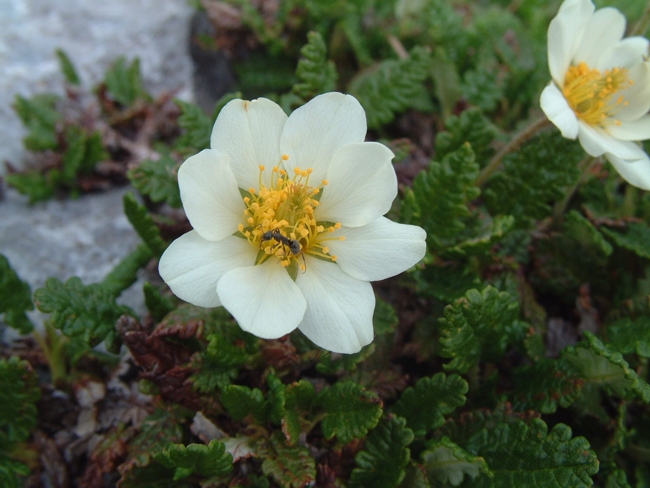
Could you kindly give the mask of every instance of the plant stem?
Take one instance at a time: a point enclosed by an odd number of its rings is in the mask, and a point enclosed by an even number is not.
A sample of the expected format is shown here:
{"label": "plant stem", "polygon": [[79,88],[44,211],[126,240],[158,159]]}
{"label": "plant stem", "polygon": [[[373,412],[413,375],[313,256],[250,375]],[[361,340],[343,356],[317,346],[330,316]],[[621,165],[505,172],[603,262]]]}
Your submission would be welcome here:
{"label": "plant stem", "polygon": [[578,188],[586,179],[590,169],[598,159],[591,156],[587,156],[578,163],[578,167],[581,171],[580,175],[573,186],[572,186],[563,199],[555,204],[553,210],[553,227],[558,228],[564,223],[564,214],[569,203]]}
{"label": "plant stem", "polygon": [[647,30],[650,25],[650,2],[646,7],[644,11],[639,19],[630,30],[629,36],[643,36]]}
{"label": "plant stem", "polygon": [[492,173],[500,167],[503,157],[519,148],[534,135],[547,126],[551,124],[548,118],[545,116],[534,122],[515,137],[498,152],[489,162],[479,175],[475,183],[476,186],[483,186]]}

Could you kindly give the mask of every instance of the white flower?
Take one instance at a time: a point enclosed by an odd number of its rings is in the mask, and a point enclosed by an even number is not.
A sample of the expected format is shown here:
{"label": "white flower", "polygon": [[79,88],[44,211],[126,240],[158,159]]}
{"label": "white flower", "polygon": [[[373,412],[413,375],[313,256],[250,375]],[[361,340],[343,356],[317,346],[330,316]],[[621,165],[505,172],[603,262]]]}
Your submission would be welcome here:
{"label": "white flower", "polygon": [[372,341],[375,298],[370,282],[394,276],[417,263],[425,255],[425,232],[419,227],[395,223],[384,217],[397,193],[397,180],[391,161],[394,155],[385,145],[364,141],[367,128],[364,110],[355,98],[335,92],[318,96],[288,117],[275,102],[262,98],[253,101],[233,100],[224,107],[214,125],[210,148],[188,159],[179,169],[178,180],[185,211],[194,229],[173,242],[160,258],[159,273],[177,296],[195,305],[207,307],[225,306],[244,330],[263,338],[277,338],[298,328],[317,345],[334,352],[354,353]]}
{"label": "white flower", "polygon": [[636,142],[650,138],[650,117],[647,113],[650,108],[650,64],[647,60],[649,40],[642,37],[623,38],[626,24],[626,18],[615,8],[603,8],[596,11],[591,0],[565,0],[555,18],[551,21],[548,32],[548,58],[552,81],[541,94],[541,107],[548,117],[560,130],[564,137],[572,139],[578,138],[585,151],[595,157],[604,154],[626,181],[643,189],[650,190],[650,160],[640,145]]}

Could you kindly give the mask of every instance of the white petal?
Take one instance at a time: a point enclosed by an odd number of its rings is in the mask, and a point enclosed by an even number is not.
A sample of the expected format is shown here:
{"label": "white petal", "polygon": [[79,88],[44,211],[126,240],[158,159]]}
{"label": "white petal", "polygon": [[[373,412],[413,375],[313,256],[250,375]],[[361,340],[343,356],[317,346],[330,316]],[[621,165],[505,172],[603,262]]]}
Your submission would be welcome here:
{"label": "white petal", "polygon": [[617,43],[610,48],[603,52],[598,61],[593,67],[601,71],[617,67],[631,68],[635,65],[643,61],[644,57],[648,55],[649,40],[643,37],[636,36],[626,38]]}
{"label": "white petal", "polygon": [[211,148],[216,149],[230,156],[231,166],[239,187],[246,190],[252,187],[259,189],[259,165],[265,165],[265,176],[270,177],[272,167],[279,164],[281,160],[281,155],[279,147],[280,135],[287,120],[287,116],[278,104],[264,98],[260,98],[252,101],[234,100],[228,103],[221,111],[215,123],[211,137]]}
{"label": "white petal", "polygon": [[372,320],[375,303],[375,297],[370,283],[352,278],[341,270],[336,264],[323,261],[306,256],[306,273],[299,273],[296,282],[307,301],[307,310],[299,328],[305,335],[317,345],[332,352],[347,353],[355,353],[372,341],[374,334]]}
{"label": "white petal", "polygon": [[161,276],[171,289],[173,293],[182,299],[197,306],[214,307],[221,305],[217,292],[217,281],[229,270],[236,267],[247,266],[254,262],[257,250],[244,239],[231,236],[219,241],[209,241],[204,239],[195,231],[190,231],[171,243],[161,257],[159,264],[159,271]]}
{"label": "white petal", "polygon": [[426,232],[421,228],[417,226],[395,223],[384,217],[380,218],[362,227],[350,228],[343,227],[332,233],[332,237],[345,236],[345,241],[333,240],[329,244],[330,254],[338,256],[336,262],[344,272],[357,279],[367,281],[373,281],[382,280],[398,274],[413,266],[424,257],[426,250]]}
{"label": "white petal", "polygon": [[565,75],[579,44],[586,26],[595,8],[591,0],[564,0],[556,17],[551,21],[548,31],[548,59],[551,76],[559,86],[563,85]]}
{"label": "white petal", "polygon": [[179,186],[184,209],[191,224],[203,238],[210,240],[220,240],[236,232],[238,224],[242,221],[245,205],[238,189],[237,184],[228,163],[228,156],[214,150],[206,149],[186,160],[181,166],[178,173]]}
{"label": "white petal", "polygon": [[628,161],[618,158],[610,154],[605,155],[622,177],[629,183],[644,190],[650,190],[650,160],[647,155],[643,159]]}
{"label": "white petal", "polygon": [[288,171],[296,167],[303,169],[313,168],[313,172],[311,178],[312,184],[317,185],[324,179],[329,164],[333,155],[341,146],[351,143],[364,142],[367,129],[365,113],[358,101],[352,96],[339,93],[327,93],[318,96],[292,113],[284,128],[281,138],[280,146],[282,153],[288,155],[289,159],[283,164]]}
{"label": "white petal", "polygon": [[635,120],[646,114],[650,108],[650,61],[634,65],[629,71],[629,77],[634,83],[631,87],[620,92],[625,98],[628,105],[622,107],[615,115],[616,118],[622,120]]}
{"label": "white petal", "polygon": [[650,139],[650,115],[647,115],[637,120],[631,121],[620,121],[620,125],[614,124],[608,126],[606,130],[614,137],[621,140],[634,141],[638,141]]}
{"label": "white petal", "polygon": [[574,139],[577,137],[579,129],[578,120],[575,114],[562,94],[555,84],[552,81],[542,92],[540,100],[540,104],[542,109],[549,119],[554,124],[559,128],[564,138]]}
{"label": "white petal", "polygon": [[326,175],[329,184],[323,188],[323,194],[315,215],[318,221],[327,221],[340,222],[344,225],[352,227],[360,226],[372,221],[388,212],[397,194],[397,177],[391,162],[394,155],[386,146],[375,142],[349,144],[340,148],[334,155]]}
{"label": "white petal", "polygon": [[223,305],[235,318],[242,329],[262,338],[271,339],[280,337],[294,330],[302,320],[306,309],[306,301],[296,283],[290,278],[288,273],[275,259],[271,258],[261,265],[236,268],[226,273],[219,281],[217,285],[217,292]]}
{"label": "white petal", "polygon": [[642,159],[646,156],[644,152],[635,142],[626,141],[622,141],[613,137],[602,128],[591,126],[581,121],[580,124],[579,141],[586,152],[592,156],[600,156],[606,153],[611,154],[618,158],[629,160],[635,160]]}
{"label": "white petal", "polygon": [[583,61],[590,67],[595,67],[603,53],[621,40],[625,32],[626,20],[624,15],[618,10],[612,7],[608,7],[597,10],[590,18],[584,29],[583,35],[573,58],[573,63],[577,64]]}

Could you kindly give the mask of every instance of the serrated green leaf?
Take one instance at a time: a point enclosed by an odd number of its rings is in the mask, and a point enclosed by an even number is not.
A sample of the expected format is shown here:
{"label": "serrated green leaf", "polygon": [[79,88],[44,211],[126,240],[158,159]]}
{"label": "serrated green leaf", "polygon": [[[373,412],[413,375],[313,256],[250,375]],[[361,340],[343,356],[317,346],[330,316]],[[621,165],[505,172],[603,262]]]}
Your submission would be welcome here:
{"label": "serrated green leaf", "polygon": [[282,430],[289,445],[295,445],[302,430],[302,420],[310,410],[313,402],[316,396],[314,386],[306,380],[301,380],[286,387],[285,393],[285,409],[284,416],[282,420]]}
{"label": "serrated green leaf", "polygon": [[644,223],[637,223],[633,222],[628,224],[624,232],[619,232],[602,226],[600,230],[614,241],[620,247],[627,249],[644,258],[650,258],[650,227]]}
{"label": "serrated green leaf", "polygon": [[320,33],[312,31],[307,34],[308,43],[301,48],[301,58],[296,69],[296,76],[301,81],[293,86],[292,92],[304,101],[307,101],[319,94],[334,91],[338,75],[334,63],[327,59],[327,51],[325,43]]}
{"label": "serrated green leaf", "polygon": [[269,413],[269,405],[261,391],[257,388],[253,389],[239,385],[229,385],[222,390],[221,399],[222,404],[228,411],[234,420],[239,421],[251,415],[260,423],[267,420]]}
{"label": "serrated green leaf", "polygon": [[439,354],[443,357],[454,358],[451,362],[445,365],[444,369],[465,373],[482,358],[499,359],[506,349],[514,331],[510,330],[518,314],[518,306],[507,292],[500,292],[492,286],[488,286],[481,292],[474,289],[467,292],[464,297],[456,300],[454,304],[445,307],[444,318],[439,319],[441,336]]}
{"label": "serrated green leaf", "polygon": [[380,298],[377,298],[375,308],[373,314],[373,323],[375,334],[380,335],[393,332],[399,323],[399,319],[393,306]]}
{"label": "serrated green leaf", "polygon": [[151,251],[148,246],[141,244],[131,253],[124,258],[106,277],[102,282],[101,285],[107,294],[116,297],[123,291],[137,281],[137,272],[149,262],[153,256]]}
{"label": "serrated green leaf", "polygon": [[565,227],[566,234],[578,242],[585,247],[589,246],[598,249],[603,255],[608,256],[614,251],[612,247],[602,234],[590,221],[575,210],[571,210],[566,216]]}
{"label": "serrated green leaf", "polygon": [[623,354],[631,354],[635,353],[641,357],[646,358],[650,358],[650,317],[639,317],[635,319],[627,318],[620,319],[608,326],[608,334],[612,347],[619,352]]}
{"label": "serrated green leaf", "polygon": [[14,188],[22,194],[29,196],[29,202],[33,203],[50,199],[54,196],[56,186],[57,182],[52,177],[51,172],[45,175],[38,171],[34,170],[23,173],[11,173],[6,175],[5,179],[8,185]]}
{"label": "serrated green leaf", "polygon": [[467,203],[477,197],[480,192],[473,184],[478,174],[478,166],[475,160],[470,144],[466,143],[458,149],[444,157],[441,162],[432,161],[428,170],[418,174],[413,183],[412,189],[406,191],[402,206],[402,215],[405,222],[419,225],[427,231],[427,242],[430,249],[437,251],[452,243],[454,239],[466,227],[463,218],[470,214]]}
{"label": "serrated green leaf", "polygon": [[302,488],[306,486],[313,486],[316,480],[315,460],[310,455],[308,450],[302,446],[288,446],[280,432],[274,432],[269,440],[268,454],[264,456],[264,461],[262,464],[262,471],[265,475],[273,478],[278,484],[278,486],[294,488]]}
{"label": "serrated green leaf", "polygon": [[183,134],[176,142],[176,146],[185,149],[190,149],[195,153],[210,147],[210,138],[212,130],[213,122],[209,116],[197,105],[179,100],[174,100],[181,110],[178,122],[180,128],[184,130]]}
{"label": "serrated green leaf", "polygon": [[7,488],[20,488],[24,487],[24,482],[18,477],[23,476],[27,476],[30,474],[30,470],[28,466],[22,463],[13,460],[1,453],[0,454],[0,486]]}
{"label": "serrated green leaf", "polygon": [[604,488],[632,488],[632,486],[628,483],[626,473],[625,471],[617,468],[614,472],[610,473],[604,486]]}
{"label": "serrated green leaf", "polygon": [[180,208],[182,204],[180,194],[177,177],[177,169],[178,163],[168,154],[162,154],[159,160],[155,161],[149,160],[144,160],[136,167],[129,170],[127,176],[135,188],[141,193],[148,196],[154,202],[165,202],[174,208]]}
{"label": "serrated green leaf", "polygon": [[584,152],[578,143],[564,138],[556,131],[542,133],[517,152],[504,157],[502,171],[496,172],[488,181],[488,185],[484,192],[486,204],[493,215],[500,214],[513,215],[516,219],[519,227],[528,226],[533,219],[542,219],[551,214],[551,203],[560,199],[564,194],[565,189],[576,182],[580,173],[578,162],[584,158]]}
{"label": "serrated green leaf", "polygon": [[446,437],[439,440],[431,440],[427,445],[427,449],[422,454],[422,458],[428,477],[430,483],[434,486],[448,483],[454,486],[458,486],[464,479],[467,476],[474,479],[481,473],[491,475],[489,468],[483,458],[472,455]]}
{"label": "serrated green leaf", "polygon": [[269,411],[268,417],[271,422],[276,425],[281,425],[282,420],[286,413],[285,405],[286,399],[286,387],[278,377],[273,374],[269,374],[267,378],[268,391],[267,395],[268,399]]}
{"label": "serrated green leaf", "polygon": [[566,408],[574,402],[580,394],[584,381],[570,369],[562,360],[543,359],[535,364],[518,368],[512,371],[512,379],[515,387],[514,408],[519,411],[530,410],[536,410],[548,414],[554,413],[559,406]]}
{"label": "serrated green leaf", "polygon": [[16,443],[25,441],[37,425],[37,410],[35,404],[40,397],[40,392],[37,375],[26,361],[22,361],[15,355],[6,360],[0,360],[0,403],[2,407],[0,411],[0,454],[11,452]]}
{"label": "serrated green leaf", "polygon": [[430,378],[421,378],[414,387],[410,387],[405,390],[391,411],[395,414],[406,419],[408,427],[419,437],[423,436],[428,432],[441,426],[445,422],[445,417],[451,413],[458,407],[464,405],[466,400],[465,395],[468,390],[468,383],[458,375],[447,376],[443,373],[438,373]]}
{"label": "serrated green leaf", "polygon": [[401,484],[400,483],[400,488],[431,488],[431,485],[429,483],[423,466],[411,463],[407,466],[406,470],[406,474]]}
{"label": "serrated green leaf", "polygon": [[233,459],[231,454],[225,451],[225,445],[217,440],[212,440],[207,446],[202,444],[190,444],[186,446],[182,444],[173,444],[167,447],[161,452],[155,455],[155,459],[168,468],[180,468],[188,470],[192,472],[196,472],[205,477],[224,476],[230,473],[233,467]]}
{"label": "serrated green leaf", "polygon": [[329,353],[322,356],[316,366],[316,370],[323,374],[336,374],[342,371],[352,372],[356,370],[358,366],[375,352],[376,348],[376,344],[369,344],[361,349],[358,353],[348,354],[333,354]]}
{"label": "serrated green leaf", "polygon": [[514,217],[510,216],[498,216],[493,219],[486,217],[472,228],[467,230],[468,237],[464,238],[464,233],[459,235],[460,242],[444,250],[445,256],[459,256],[463,257],[480,255],[486,253],[512,229],[515,223]]}
{"label": "serrated green leaf", "polygon": [[28,130],[28,134],[23,140],[26,149],[33,151],[40,151],[53,150],[57,148],[58,142],[56,126],[61,121],[62,116],[57,110],[57,106],[60,100],[59,96],[52,94],[39,94],[29,99],[17,95],[14,102],[14,108],[25,126]]}
{"label": "serrated green leaf", "polygon": [[64,283],[55,278],[49,278],[46,282],[44,288],[37,289],[34,293],[34,300],[38,309],[45,313],[49,313],[52,324],[66,335],[72,337],[81,336],[91,348],[104,340],[110,352],[115,352],[119,351],[121,340],[115,328],[115,324],[119,317],[125,314],[133,316],[133,312],[127,307],[116,304],[115,297],[99,284],[84,285],[78,277],[72,277]]}
{"label": "serrated green leaf", "polygon": [[137,99],[148,99],[149,97],[142,82],[139,59],[135,57],[129,66],[124,57],[119,57],[106,73],[104,82],[108,91],[113,99],[123,106],[128,107],[132,105]]}
{"label": "serrated green leaf", "polygon": [[590,487],[593,483],[591,476],[598,472],[599,463],[587,440],[582,437],[572,437],[571,429],[563,424],[556,424],[549,433],[545,422],[538,418],[533,418],[526,423],[510,413],[499,409],[494,412],[475,412],[458,422],[446,423],[440,434],[448,436],[450,440],[463,448],[470,454],[484,459],[494,477],[482,475],[473,480],[471,487],[488,488],[515,488],[541,486],[553,488],[576,487]]}
{"label": "serrated green leaf", "polygon": [[56,49],[55,52],[59,60],[61,71],[65,78],[68,83],[74,85],[80,85],[80,79],[74,66],[74,65],[66,53],[61,49]]}
{"label": "serrated green leaf", "polygon": [[163,296],[160,291],[148,282],[146,282],[143,287],[143,291],[146,307],[156,322],[160,322],[164,317],[174,309],[174,304],[170,298]]}
{"label": "serrated green leaf", "polygon": [[425,297],[432,297],[443,302],[450,302],[455,300],[464,295],[467,290],[481,286],[481,280],[476,271],[464,263],[446,263],[443,265],[428,265],[422,270],[416,269],[414,275],[416,282],[418,294]]}
{"label": "serrated green leaf", "polygon": [[398,417],[391,416],[378,425],[370,434],[365,443],[364,450],[358,453],[355,459],[357,466],[350,474],[349,488],[364,488],[368,487],[379,488],[391,488],[399,486],[406,474],[405,468],[410,459],[410,450],[407,446],[414,440],[413,432],[406,427],[406,421]]}
{"label": "serrated green leaf", "polygon": [[8,260],[4,255],[0,254],[0,313],[4,313],[4,322],[11,327],[17,330],[22,334],[29,334],[33,329],[33,324],[24,311],[35,309],[31,297],[31,290],[28,284],[20,279],[11,266]]}
{"label": "serrated green leaf", "polygon": [[372,392],[365,390],[362,386],[352,382],[338,382],[329,389],[323,390],[316,399],[316,405],[322,410],[324,415],[321,426],[324,435],[328,440],[335,436],[341,443],[349,443],[352,439],[364,437],[369,430],[376,426],[382,414],[382,403],[378,396]]}
{"label": "serrated green leaf", "polygon": [[[460,87],[460,78],[457,67],[449,58],[446,52],[441,46],[434,48],[433,53],[430,72],[434,83],[434,90],[436,97],[440,104],[443,118],[446,122],[453,117],[451,115],[458,101],[461,97]],[[442,158],[443,154],[439,154],[439,158]],[[461,143],[465,142],[464,139]]]}
{"label": "serrated green leaf", "polygon": [[422,98],[423,87],[422,83],[427,78],[431,61],[429,53],[425,48],[419,46],[412,49],[408,58],[401,60],[393,60],[383,61],[372,69],[363,72],[353,79],[348,88],[349,92],[357,98],[365,110],[369,128],[377,128],[393,120],[395,114],[401,112],[414,105],[415,101]]}
{"label": "serrated green leaf", "polygon": [[490,146],[497,134],[497,130],[487,117],[477,108],[471,108],[460,113],[460,115],[451,117],[445,121],[445,131],[439,133],[436,137],[436,158],[439,160],[459,149],[468,141],[471,146],[473,151],[479,164],[485,164],[495,151]]}
{"label": "serrated green leaf", "polygon": [[562,357],[587,384],[599,387],[608,393],[624,399],[638,398],[647,403],[650,403],[650,385],[639,377],[624,359],[620,353],[611,351],[595,336],[588,332],[584,332],[586,341],[575,346],[569,347],[563,350]]}
{"label": "serrated green leaf", "polygon": [[77,174],[79,173],[84,161],[86,137],[83,131],[80,127],[70,126],[65,132],[66,142],[67,146],[62,158],[62,170],[61,172],[64,183],[71,187],[74,187]]}
{"label": "serrated green leaf", "polygon": [[504,97],[506,86],[503,79],[500,78],[496,59],[491,62],[480,63],[473,69],[468,70],[464,73],[461,88],[462,92],[467,100],[473,105],[478,107],[485,112],[490,112],[497,108],[499,101]]}
{"label": "serrated green leaf", "polygon": [[155,257],[160,257],[167,247],[167,243],[162,238],[159,230],[145,206],[138,204],[133,193],[126,193],[123,198],[124,208],[126,216],[138,234],[151,251]]}

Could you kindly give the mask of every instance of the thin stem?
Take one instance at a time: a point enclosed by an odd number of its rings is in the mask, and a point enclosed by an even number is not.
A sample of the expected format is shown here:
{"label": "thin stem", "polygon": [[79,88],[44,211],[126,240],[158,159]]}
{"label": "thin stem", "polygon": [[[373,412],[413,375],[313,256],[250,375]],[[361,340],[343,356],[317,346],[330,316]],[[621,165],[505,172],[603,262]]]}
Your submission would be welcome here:
{"label": "thin stem", "polygon": [[639,19],[630,30],[629,36],[640,36],[644,35],[650,25],[650,2]]}
{"label": "thin stem", "polygon": [[564,214],[568,205],[578,188],[587,178],[590,170],[597,160],[598,159],[591,156],[587,156],[578,163],[578,167],[582,172],[574,184],[567,193],[562,201],[556,202],[553,209],[553,227],[558,228],[564,223]]}
{"label": "thin stem", "polygon": [[496,171],[500,167],[503,157],[510,153],[515,151],[542,129],[551,124],[548,118],[545,116],[534,122],[515,137],[498,152],[488,163],[479,175],[474,186],[483,186],[492,173]]}
{"label": "thin stem", "polygon": [[388,35],[387,39],[389,43],[397,55],[401,59],[407,59],[409,56],[408,52],[403,45],[399,39],[395,36],[391,34],[392,35]]}

